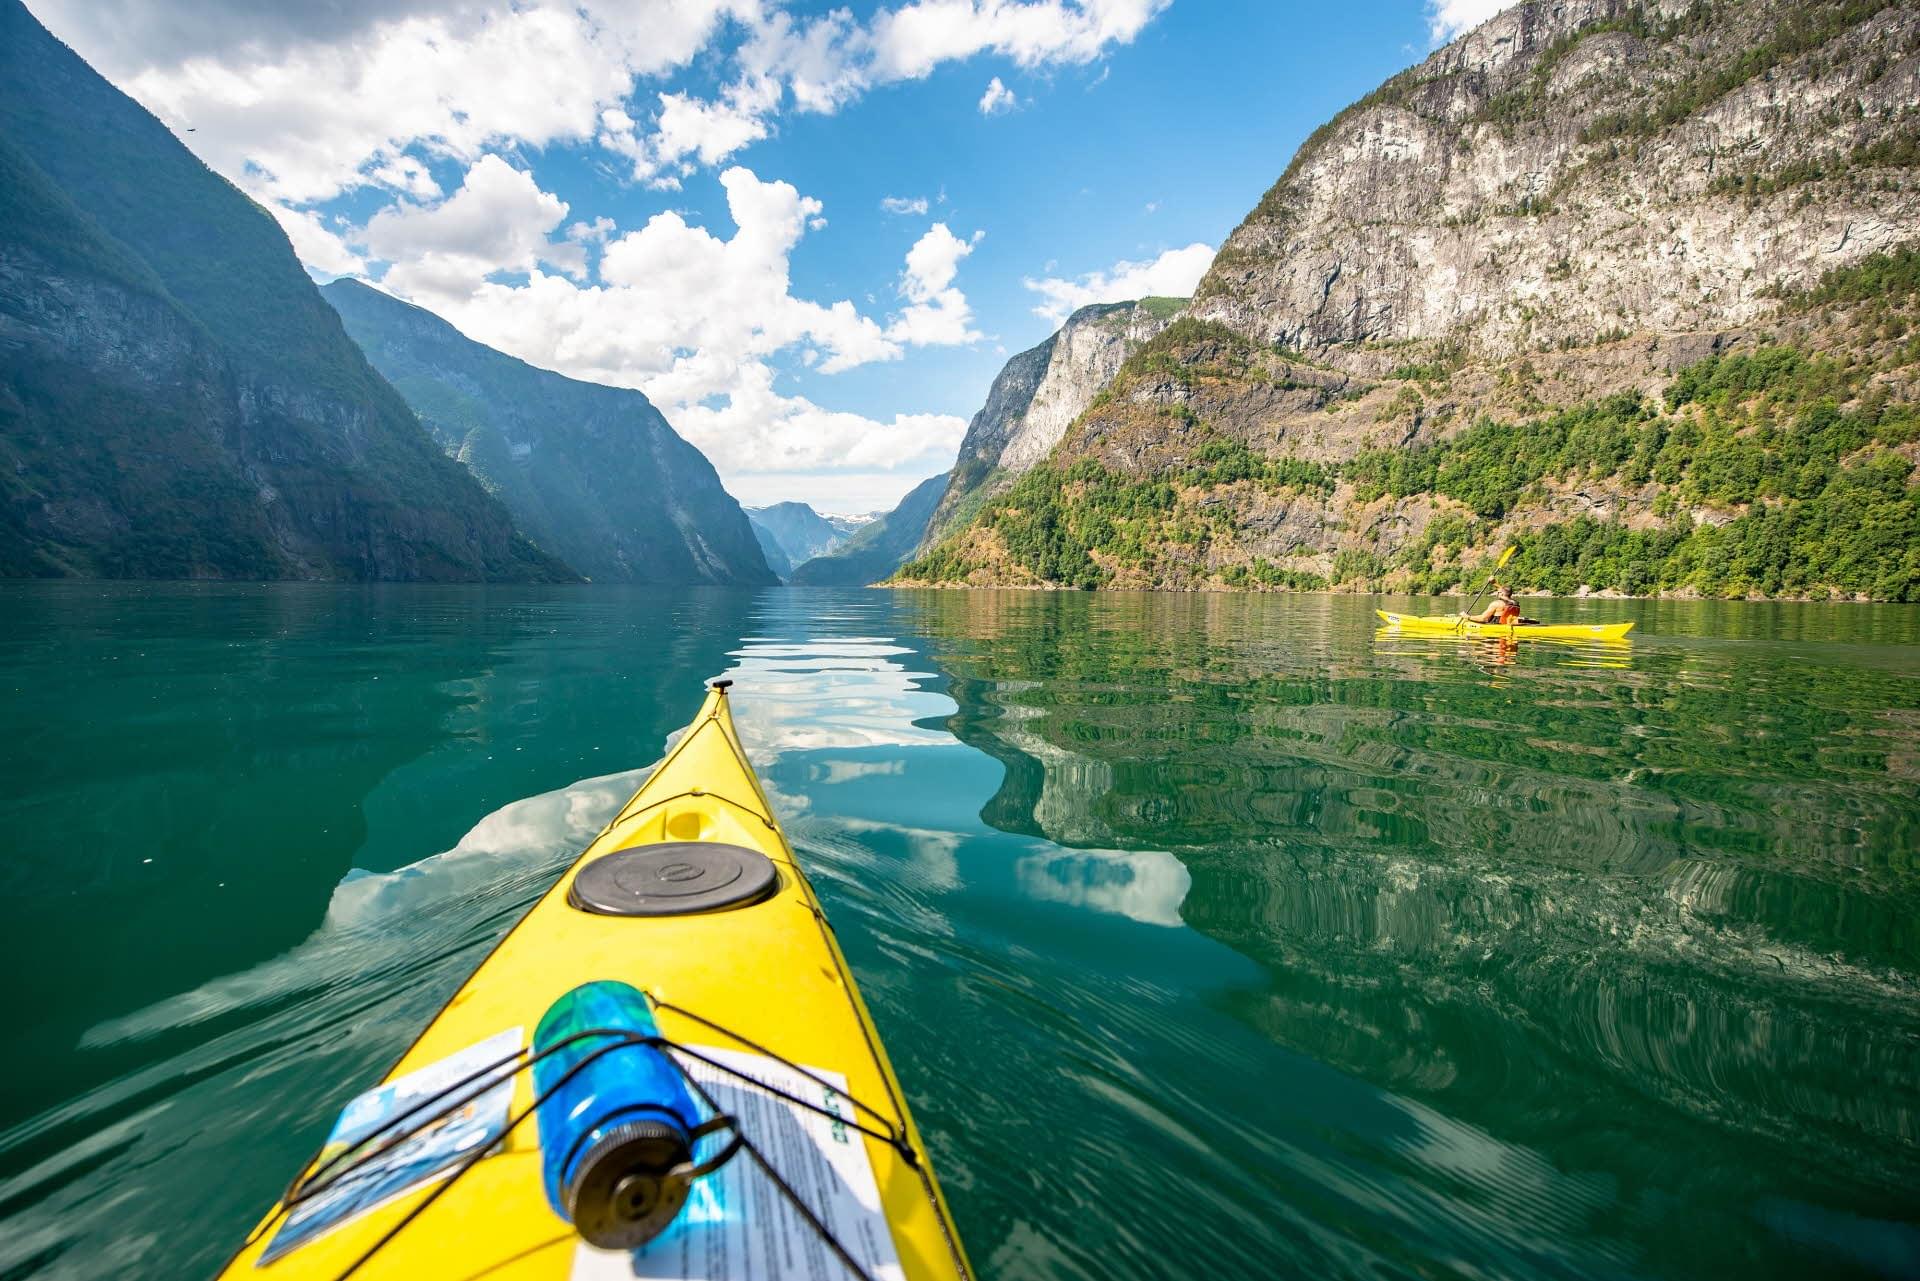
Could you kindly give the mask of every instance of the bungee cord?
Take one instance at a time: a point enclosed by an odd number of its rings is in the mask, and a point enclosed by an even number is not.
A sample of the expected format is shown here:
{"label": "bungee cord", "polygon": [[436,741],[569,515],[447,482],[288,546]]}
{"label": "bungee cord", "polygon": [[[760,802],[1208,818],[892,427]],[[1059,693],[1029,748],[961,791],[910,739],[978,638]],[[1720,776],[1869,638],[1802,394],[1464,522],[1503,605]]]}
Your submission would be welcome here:
{"label": "bungee cord", "polygon": [[690,1010],[656,999],[653,1004],[713,1031],[820,1085],[829,1098],[844,1098],[856,1113],[854,1117],[764,1082],[697,1049],[671,1039],[618,1028],[590,1028],[575,1032],[536,1052],[524,1046],[495,1059],[406,1108],[389,1123],[318,1162],[289,1185],[276,1210],[246,1238],[249,1247],[301,1205],[354,1180],[375,1158],[544,1060],[582,1041],[604,1039],[508,1120],[497,1139],[466,1157],[335,1277],[335,1281],[348,1281],[490,1154],[549,1098],[594,1062],[624,1047],[639,1045],[662,1051],[710,1115],[688,1136],[696,1141],[724,1130],[730,1135],[720,1150],[683,1173],[690,1180],[715,1171],[743,1152],[857,1281],[873,1281],[872,1277],[731,1115],[722,1111],[710,1092],[692,1076],[682,1058],[704,1065],[756,1090],[872,1138],[894,1150],[932,1192],[923,1160],[889,1116],[828,1082],[814,1072]]}

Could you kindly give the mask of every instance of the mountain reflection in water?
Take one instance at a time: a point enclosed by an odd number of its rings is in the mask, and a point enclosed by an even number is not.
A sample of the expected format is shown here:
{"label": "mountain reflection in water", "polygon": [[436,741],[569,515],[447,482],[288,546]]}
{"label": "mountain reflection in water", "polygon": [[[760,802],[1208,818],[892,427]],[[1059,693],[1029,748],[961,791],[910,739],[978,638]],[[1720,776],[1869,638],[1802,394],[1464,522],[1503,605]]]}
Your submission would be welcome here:
{"label": "mountain reflection in water", "polygon": [[219,588],[0,586],[14,629],[0,641],[0,817],[11,837],[4,919],[25,1066],[0,1085],[0,1277],[204,1276],[280,1190],[345,1100],[368,1085],[630,791],[714,675],[732,675],[739,726],[862,986],[983,1277],[1920,1277],[1920,615],[1905,608],[1552,601],[1551,618],[1635,617],[1627,647],[1495,646],[1376,637],[1369,599],[953,592]]}
{"label": "mountain reflection in water", "polygon": [[[1920,867],[1920,758],[1912,732],[1920,691],[1914,648],[1740,646],[1656,633],[1626,646],[1509,646],[1490,673],[1483,646],[1391,636],[1355,644],[1343,600],[931,593],[913,602],[960,705],[953,731],[1008,767],[986,814],[994,825],[1067,843],[1172,851],[1192,877],[1180,911],[1185,924],[1259,964],[1261,980],[1212,995],[1211,1004],[1269,1041],[1380,1088],[1422,1121],[1401,1155],[1465,1192],[1509,1231],[1593,1236],[1564,1267],[1683,1273],[1804,1269],[1773,1254],[1782,1236],[1820,1251],[1821,1267],[1920,1275],[1913,1188],[1920,1173]],[[1716,608],[1648,607],[1711,631]]]}

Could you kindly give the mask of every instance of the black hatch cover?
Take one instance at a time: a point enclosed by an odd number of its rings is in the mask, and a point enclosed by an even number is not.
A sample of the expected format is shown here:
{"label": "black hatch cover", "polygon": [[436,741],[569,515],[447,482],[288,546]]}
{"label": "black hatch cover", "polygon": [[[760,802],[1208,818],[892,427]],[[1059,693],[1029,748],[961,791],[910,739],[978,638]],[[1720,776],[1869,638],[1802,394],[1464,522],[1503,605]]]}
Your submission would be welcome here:
{"label": "black hatch cover", "polygon": [[592,913],[627,916],[666,916],[707,912],[754,903],[772,892],[778,879],[773,863],[762,853],[742,846],[713,842],[670,842],[627,848],[604,855],[583,868],[570,887],[569,902],[575,907]]}

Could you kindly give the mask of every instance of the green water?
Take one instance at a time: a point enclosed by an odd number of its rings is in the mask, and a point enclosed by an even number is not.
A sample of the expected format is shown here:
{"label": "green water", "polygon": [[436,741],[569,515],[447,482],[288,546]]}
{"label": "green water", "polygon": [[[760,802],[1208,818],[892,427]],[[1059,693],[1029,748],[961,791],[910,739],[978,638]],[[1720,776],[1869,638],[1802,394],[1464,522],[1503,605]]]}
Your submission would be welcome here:
{"label": "green water", "polygon": [[0,1084],[0,1278],[207,1275],[315,1145],[342,1101],[369,1083],[634,785],[715,674],[735,676],[737,716],[873,1008],[984,1277],[1920,1277],[1920,612],[1910,607],[1559,602],[1553,619],[1632,615],[1641,626],[1624,649],[1376,638],[1368,600],[1330,597],[231,587],[0,584],[0,929],[11,1059]]}

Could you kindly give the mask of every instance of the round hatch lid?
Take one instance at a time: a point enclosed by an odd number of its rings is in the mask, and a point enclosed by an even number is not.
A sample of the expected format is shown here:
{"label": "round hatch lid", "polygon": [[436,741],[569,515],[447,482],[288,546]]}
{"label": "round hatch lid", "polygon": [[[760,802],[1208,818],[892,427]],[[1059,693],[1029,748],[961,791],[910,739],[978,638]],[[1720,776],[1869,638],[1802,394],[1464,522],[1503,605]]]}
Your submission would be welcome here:
{"label": "round hatch lid", "polygon": [[621,849],[596,859],[581,870],[570,887],[569,902],[575,907],[592,913],[627,916],[666,916],[706,912],[753,903],[771,894],[778,878],[772,861],[758,851],[733,844],[709,842],[669,842]]}

